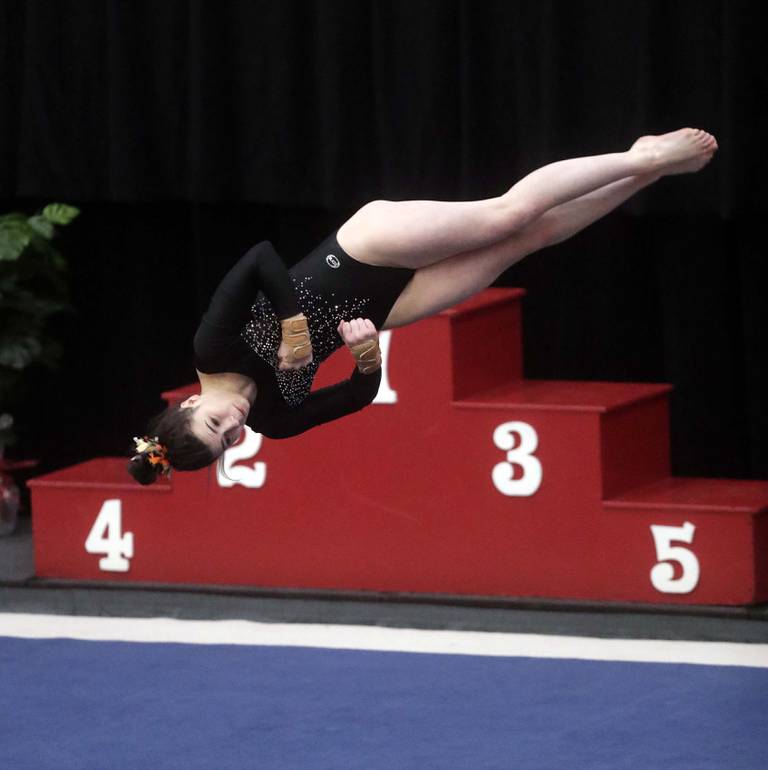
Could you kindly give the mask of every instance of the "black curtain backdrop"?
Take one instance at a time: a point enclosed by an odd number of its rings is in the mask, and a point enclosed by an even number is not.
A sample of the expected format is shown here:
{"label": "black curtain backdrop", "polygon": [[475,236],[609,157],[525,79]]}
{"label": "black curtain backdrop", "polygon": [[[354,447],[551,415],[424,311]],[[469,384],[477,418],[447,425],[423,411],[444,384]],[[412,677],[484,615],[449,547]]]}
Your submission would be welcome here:
{"label": "black curtain backdrop", "polygon": [[713,164],[698,175],[663,180],[570,241],[530,257],[504,275],[497,284],[525,287],[526,376],[536,378],[672,382],[675,388],[672,404],[672,470],[681,475],[768,478],[768,415],[764,243],[768,37],[759,22],[759,3],[709,0],[628,2],[402,0],[229,1],[0,0],[0,211],[36,208],[55,199],[81,206],[82,216],[61,233],[59,247],[69,259],[75,313],[55,319],[67,353],[59,372],[30,372],[23,405],[15,408],[22,439],[11,456],[39,456],[44,471],[100,454],[122,453],[160,404],[159,391],[192,381],[191,336],[216,282],[252,243],[269,238],[291,264],[365,201],[379,197],[461,199],[496,196],[535,167],[560,158],[625,149],[637,136],[692,124],[714,132],[721,148]]}

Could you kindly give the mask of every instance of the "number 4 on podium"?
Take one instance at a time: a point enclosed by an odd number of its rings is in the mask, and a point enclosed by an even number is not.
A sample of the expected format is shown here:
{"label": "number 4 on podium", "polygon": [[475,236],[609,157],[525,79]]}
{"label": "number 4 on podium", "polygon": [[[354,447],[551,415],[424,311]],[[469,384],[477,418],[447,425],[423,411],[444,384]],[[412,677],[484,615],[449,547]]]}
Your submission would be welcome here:
{"label": "number 4 on podium", "polygon": [[121,501],[117,499],[111,499],[104,502],[85,543],[85,550],[91,554],[105,554],[104,558],[99,560],[99,567],[101,571],[118,572],[128,572],[130,564],[130,560],[134,554],[134,538],[131,532],[122,533],[122,518]]}

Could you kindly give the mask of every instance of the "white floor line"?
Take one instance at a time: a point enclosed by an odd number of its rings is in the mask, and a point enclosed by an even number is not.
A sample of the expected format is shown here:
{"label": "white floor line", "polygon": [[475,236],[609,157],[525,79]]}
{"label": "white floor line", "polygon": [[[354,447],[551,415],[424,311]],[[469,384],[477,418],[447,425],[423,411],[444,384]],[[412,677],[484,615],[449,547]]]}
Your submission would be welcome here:
{"label": "white floor line", "polygon": [[65,638],[83,640],[199,644],[218,644],[301,647],[487,656],[510,656],[611,661],[680,663],[768,668],[768,644],[613,639],[489,632],[403,629],[369,626],[263,623],[240,620],[182,620],[167,618],[120,618],[0,613],[0,636],[41,639]]}

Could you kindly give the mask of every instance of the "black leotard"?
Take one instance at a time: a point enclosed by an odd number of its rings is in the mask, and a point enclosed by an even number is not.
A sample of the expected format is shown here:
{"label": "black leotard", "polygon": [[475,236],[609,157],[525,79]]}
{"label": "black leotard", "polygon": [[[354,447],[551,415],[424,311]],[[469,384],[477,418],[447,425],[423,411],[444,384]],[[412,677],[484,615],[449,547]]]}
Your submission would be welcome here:
{"label": "black leotard", "polygon": [[[288,270],[269,242],[262,242],[251,248],[225,276],[215,293],[194,337],[195,366],[203,373],[232,372],[243,374],[253,379],[257,387],[257,396],[246,423],[254,430],[272,438],[284,438],[359,410],[373,401],[380,385],[381,371],[364,375],[355,368],[349,380],[309,393],[318,365],[344,344],[336,329],[340,321],[358,317],[370,318],[378,330],[414,271],[409,269],[370,266],[353,259],[341,249],[334,233],[303,259]],[[313,363],[298,370],[278,371],[277,351],[281,340],[279,320],[303,312],[307,319],[313,351]]]}

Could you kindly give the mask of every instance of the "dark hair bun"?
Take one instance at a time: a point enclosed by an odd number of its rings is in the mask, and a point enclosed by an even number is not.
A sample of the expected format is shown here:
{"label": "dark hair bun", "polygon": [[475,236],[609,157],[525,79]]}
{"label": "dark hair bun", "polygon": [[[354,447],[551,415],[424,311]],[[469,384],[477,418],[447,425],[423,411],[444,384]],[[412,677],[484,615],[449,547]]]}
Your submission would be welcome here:
{"label": "dark hair bun", "polygon": [[136,481],[143,485],[149,485],[156,481],[161,466],[150,463],[148,454],[137,454],[131,458],[128,464],[128,471]]}
{"label": "dark hair bun", "polygon": [[173,469],[187,471],[197,470],[206,467],[216,460],[217,456],[208,445],[195,435],[190,426],[191,410],[185,409],[176,404],[167,408],[149,422],[144,435],[133,437],[133,444],[126,453],[130,460],[127,465],[128,472],[139,484],[148,485],[158,480],[158,476],[168,477]]}

